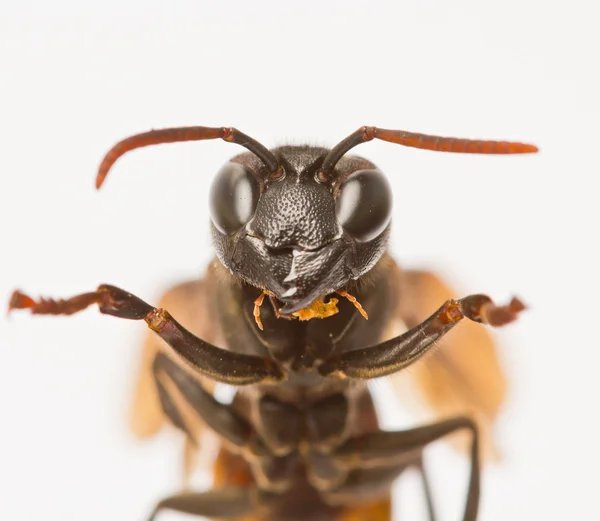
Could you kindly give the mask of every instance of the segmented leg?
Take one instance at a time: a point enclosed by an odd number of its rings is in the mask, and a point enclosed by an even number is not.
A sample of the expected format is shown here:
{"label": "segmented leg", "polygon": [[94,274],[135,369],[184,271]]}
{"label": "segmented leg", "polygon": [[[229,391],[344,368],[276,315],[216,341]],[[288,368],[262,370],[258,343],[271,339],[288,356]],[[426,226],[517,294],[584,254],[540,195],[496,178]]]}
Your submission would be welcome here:
{"label": "segmented leg", "polygon": [[134,320],[145,320],[149,327],[201,374],[218,381],[235,385],[243,385],[261,382],[273,382],[282,380],[284,376],[279,366],[268,358],[236,353],[219,348],[195,336],[177,322],[166,310],[154,308],[137,297],[119,288],[108,285],[101,285],[95,292],[87,293],[65,300],[43,299],[37,302],[19,291],[13,293],[9,305],[9,311],[15,309],[28,309],[34,314],[49,314],[53,315],[72,314],[96,303],[101,313]]}
{"label": "segmented leg", "polygon": [[[161,429],[167,419],[162,408],[152,369],[152,365],[158,352],[168,352],[169,348],[152,330],[148,330],[144,339],[137,365],[136,381],[130,407],[130,427],[137,437],[144,439],[154,435]],[[158,307],[170,310],[171,314],[177,318],[180,323],[196,336],[213,343],[216,338],[216,329],[208,314],[196,312],[210,305],[209,299],[207,295],[207,284],[201,280],[191,280],[176,285],[168,289],[160,298]],[[204,378],[201,384],[212,393],[215,385],[211,380]],[[199,425],[190,425],[198,430],[194,434],[194,438],[200,440],[203,427]],[[192,451],[187,449],[186,457],[191,457]]]}
{"label": "segmented leg", "polygon": [[[376,479],[380,480],[382,488],[386,486],[405,468],[410,465],[410,453],[415,451],[420,455],[413,459],[412,465],[421,467],[420,452],[429,444],[459,430],[468,430],[471,434],[470,461],[470,474],[468,491],[463,521],[475,521],[478,509],[480,488],[479,451],[479,438],[477,429],[471,418],[459,417],[417,428],[404,431],[371,433],[349,439],[331,455],[340,464],[359,469],[351,475],[351,480],[331,493],[332,499],[339,501],[355,497],[363,491],[370,493],[377,490]],[[425,493],[429,495],[427,484]]]}
{"label": "segmented leg", "polygon": [[375,378],[396,372],[410,365],[427,353],[432,346],[458,323],[465,318],[477,322],[494,326],[501,326],[513,321],[525,307],[516,297],[507,306],[497,306],[487,295],[471,295],[459,300],[449,299],[432,315],[420,324],[402,335],[370,347],[345,352],[328,360],[319,367],[319,372],[324,376],[335,374],[340,377],[367,379]]}
{"label": "segmented leg", "polygon": [[186,423],[181,413],[174,402],[160,378],[154,369],[154,378],[161,406],[164,413],[169,419],[175,427],[179,429],[185,433],[187,437],[192,443],[197,444],[198,441],[192,431]]}
{"label": "segmented leg", "polygon": [[249,515],[254,511],[251,489],[239,488],[224,488],[198,493],[188,492],[172,496],[161,500],[157,505],[149,518],[149,521],[154,521],[159,513],[164,510],[170,510],[204,517],[211,518],[222,518],[226,519]]}
{"label": "segmented leg", "polygon": [[344,506],[362,502],[373,501],[383,496],[391,487],[394,481],[406,470],[415,464],[406,463],[378,467],[360,468],[352,470],[345,481],[342,485],[332,490],[322,492],[323,499],[330,505]]}
{"label": "segmented leg", "polygon": [[436,515],[432,492],[426,469],[422,460],[419,466],[419,471],[427,508],[429,519],[429,521],[436,521],[437,516]]}
{"label": "segmented leg", "polygon": [[344,297],[352,303],[366,320],[368,320],[368,315],[361,305],[354,296],[350,295],[347,291],[343,290],[339,290],[335,292],[341,296]]}
{"label": "segmented leg", "polygon": [[[493,423],[502,408],[508,384],[504,375],[504,365],[491,330],[471,321],[465,321],[449,335],[445,336],[427,356],[411,367],[411,371],[401,372],[393,376],[391,381],[401,396],[408,391],[419,393],[423,402],[434,410],[437,418],[444,418],[467,415],[476,421],[480,435],[482,455],[487,459],[498,459],[502,454],[494,440]],[[402,323],[409,329],[421,323],[441,303],[457,295],[435,272],[409,270],[390,274],[390,279],[397,281],[397,291],[402,297],[397,308],[398,326]],[[469,438],[465,433],[452,437],[451,444],[463,452],[468,452]],[[381,340],[386,340],[404,331],[399,331]],[[411,401],[408,407],[417,405]]]}
{"label": "segmented leg", "polygon": [[[430,486],[423,463],[421,451],[410,454],[404,454],[405,462],[399,462],[398,458],[392,459],[390,463],[362,468],[357,468],[351,471],[342,486],[332,491],[324,491],[328,502],[333,505],[352,508],[358,502],[364,502],[371,503],[374,498],[379,498],[389,491],[394,481],[405,471],[411,468],[418,469],[425,497],[425,504],[428,515],[429,521],[436,521],[435,509]],[[392,518],[387,516],[381,521],[388,521]]]}
{"label": "segmented leg", "polygon": [[[224,405],[216,400],[213,395],[204,389],[201,384],[165,354],[158,353],[152,367],[163,405],[167,404],[164,413],[173,421],[174,425],[184,431],[189,437],[193,439],[191,432],[186,426],[181,414],[178,410],[163,383],[163,379],[168,378],[175,386],[177,390],[202,421],[228,442],[241,449],[246,448],[254,454],[267,454],[264,444],[250,423],[243,418],[228,405]],[[162,399],[163,396],[167,397],[163,403]]]}

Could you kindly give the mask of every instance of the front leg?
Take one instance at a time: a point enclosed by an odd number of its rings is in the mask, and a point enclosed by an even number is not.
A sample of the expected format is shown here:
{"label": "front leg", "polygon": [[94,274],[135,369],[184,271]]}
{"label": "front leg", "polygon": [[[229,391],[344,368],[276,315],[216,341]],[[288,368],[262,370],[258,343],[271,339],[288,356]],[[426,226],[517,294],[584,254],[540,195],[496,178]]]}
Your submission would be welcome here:
{"label": "front leg", "polygon": [[507,306],[497,306],[487,295],[471,295],[459,300],[449,299],[432,315],[420,324],[400,336],[370,347],[345,352],[325,361],[319,368],[319,372],[324,376],[335,374],[341,377],[348,377],[366,379],[376,378],[397,372],[413,363],[424,355],[434,346],[436,342],[448,332],[460,321],[467,318],[473,321],[498,327],[512,322],[525,307],[516,297]]}
{"label": "front leg", "polygon": [[15,291],[10,299],[9,310],[18,309],[28,309],[34,314],[69,315],[80,311],[96,303],[101,313],[132,320],[142,320],[182,357],[190,365],[201,374],[217,381],[234,385],[243,385],[264,382],[275,382],[283,379],[284,375],[280,367],[268,358],[231,352],[217,347],[195,336],[177,322],[166,310],[154,308],[139,298],[119,288],[108,285],[100,285],[96,291],[80,295],[64,300],[41,299],[37,302],[19,291]]}

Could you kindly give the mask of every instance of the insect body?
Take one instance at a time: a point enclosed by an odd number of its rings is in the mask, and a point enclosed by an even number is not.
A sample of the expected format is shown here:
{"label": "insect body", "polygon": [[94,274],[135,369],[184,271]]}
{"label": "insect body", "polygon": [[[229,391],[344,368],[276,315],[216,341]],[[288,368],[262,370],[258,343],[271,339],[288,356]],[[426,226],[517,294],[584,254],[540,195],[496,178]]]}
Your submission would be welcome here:
{"label": "insect body", "polygon": [[[413,147],[452,152],[491,153],[535,153],[536,147],[516,143],[462,140],[363,127],[331,149],[305,146],[286,146],[270,150],[235,129],[195,127],[153,131],[123,140],[108,153],[101,165],[96,183],[99,188],[116,159],[131,149],[158,143],[221,138],[244,146],[250,151],[235,157],[218,172],[211,191],[211,230],[217,256],[203,280],[182,284],[167,294],[164,307],[155,308],[127,291],[108,285],[66,300],[34,300],[17,290],[11,298],[10,309],[27,309],[36,314],[72,314],[96,303],[102,313],[146,322],[154,336],[146,343],[146,362],[140,381],[138,428],[150,432],[158,428],[149,419],[157,408],[195,444],[199,436],[194,419],[216,432],[223,442],[215,467],[215,487],[205,492],[186,492],[160,501],[152,515],[168,509],[215,518],[340,521],[354,519],[388,520],[391,482],[410,466],[423,471],[422,452],[429,443],[462,429],[470,433],[471,471],[464,520],[473,521],[477,515],[479,491],[479,434],[473,418],[459,416],[406,431],[388,432],[380,430],[366,380],[394,373],[416,362],[463,319],[499,327],[512,321],[524,307],[518,299],[499,307],[486,295],[473,295],[456,300],[446,294],[432,307],[437,294],[428,291],[437,280],[427,272],[402,272],[386,252],[393,196],[385,177],[371,161],[344,155],[359,143],[376,138]],[[208,388],[212,380],[242,387],[230,405],[217,402]],[[390,324],[400,320],[409,328],[405,333],[390,337]],[[481,364],[496,372],[493,352]],[[471,347],[472,352],[489,347],[486,339]],[[148,395],[156,398],[154,405],[146,402]]]}

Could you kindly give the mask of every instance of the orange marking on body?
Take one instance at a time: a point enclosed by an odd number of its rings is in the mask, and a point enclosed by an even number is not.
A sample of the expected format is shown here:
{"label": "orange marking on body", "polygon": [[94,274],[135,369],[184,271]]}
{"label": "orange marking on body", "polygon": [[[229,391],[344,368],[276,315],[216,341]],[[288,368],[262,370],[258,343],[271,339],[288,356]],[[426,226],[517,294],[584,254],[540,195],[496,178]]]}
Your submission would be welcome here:
{"label": "orange marking on body", "polygon": [[[254,480],[249,466],[242,456],[231,453],[223,447],[221,447],[213,467],[213,489],[225,488],[230,487],[249,488],[254,485]],[[264,518],[257,514],[248,516],[236,517],[234,521],[264,521]]]}
{"label": "orange marking on body", "polygon": [[389,521],[392,519],[391,498],[387,497],[375,502],[360,503],[350,507],[342,507],[342,511],[341,514],[337,520],[342,521]]}
{"label": "orange marking on body", "polygon": [[324,302],[323,298],[319,298],[311,303],[310,307],[302,309],[296,312],[292,313],[292,315],[302,321],[306,321],[316,318],[324,319],[337,314],[339,311],[337,307],[338,299],[332,297],[328,302]]}

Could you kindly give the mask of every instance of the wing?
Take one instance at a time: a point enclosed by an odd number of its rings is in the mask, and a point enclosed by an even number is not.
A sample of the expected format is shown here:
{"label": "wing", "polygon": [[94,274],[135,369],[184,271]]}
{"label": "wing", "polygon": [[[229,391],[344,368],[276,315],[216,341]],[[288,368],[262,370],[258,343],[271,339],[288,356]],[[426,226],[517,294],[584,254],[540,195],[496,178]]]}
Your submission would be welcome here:
{"label": "wing", "polygon": [[[139,438],[147,438],[156,434],[168,421],[160,399],[152,368],[156,356],[160,351],[172,356],[166,343],[149,330],[143,344],[130,413],[130,428]],[[202,280],[195,280],[181,283],[171,288],[162,296],[158,307],[165,308],[185,327],[198,336],[210,342],[215,342],[215,332],[206,309],[210,305],[207,293],[207,284]],[[192,433],[193,440],[186,436],[184,450],[184,482],[187,484],[198,454],[199,445],[196,443],[203,437],[204,431],[202,423],[189,412],[177,393],[169,391],[168,382],[165,382],[170,399],[184,418],[188,430]],[[202,385],[212,392],[214,383],[206,379],[201,379]]]}
{"label": "wing", "polygon": [[[482,448],[485,457],[497,459],[499,454],[493,439],[492,428],[505,396],[506,384],[504,373],[496,352],[495,344],[486,328],[478,324],[465,322],[448,334],[439,344],[439,348],[415,365],[408,371],[394,376],[392,380],[397,391],[405,395],[409,385],[419,390],[425,404],[434,410],[437,416],[451,416],[470,414],[477,422],[483,439]],[[399,301],[397,318],[410,329],[422,321],[446,300],[458,296],[436,275],[427,271],[410,270],[402,272],[398,269]],[[457,437],[456,441],[463,448],[463,441]]]}

